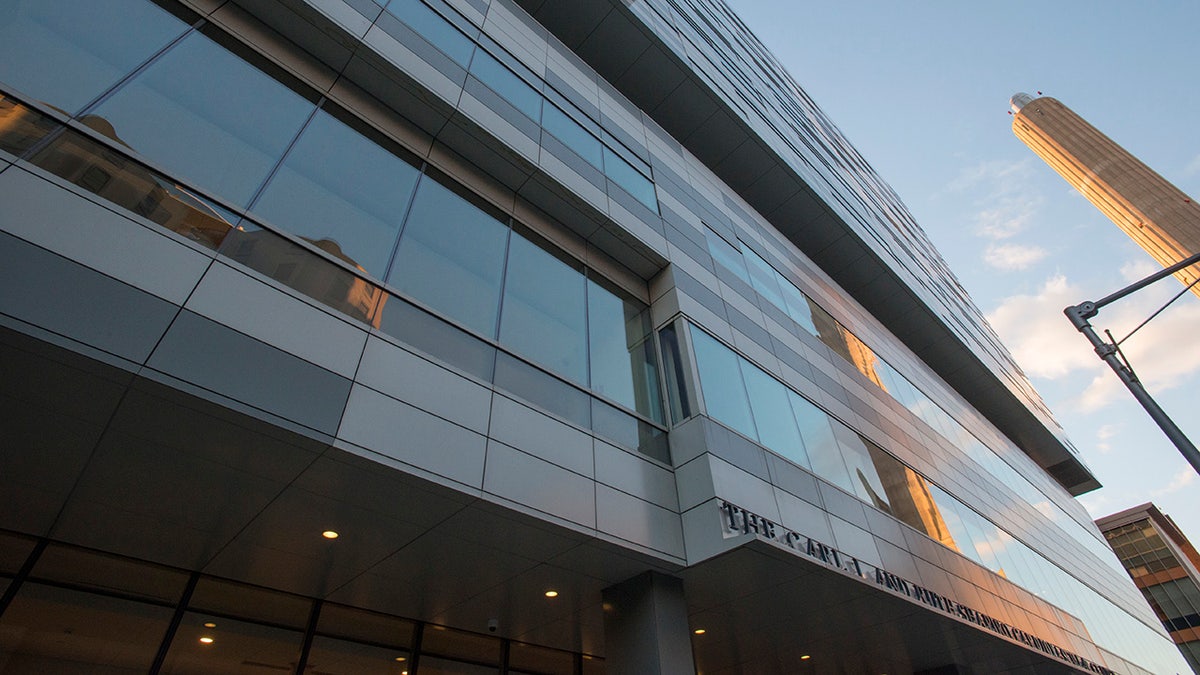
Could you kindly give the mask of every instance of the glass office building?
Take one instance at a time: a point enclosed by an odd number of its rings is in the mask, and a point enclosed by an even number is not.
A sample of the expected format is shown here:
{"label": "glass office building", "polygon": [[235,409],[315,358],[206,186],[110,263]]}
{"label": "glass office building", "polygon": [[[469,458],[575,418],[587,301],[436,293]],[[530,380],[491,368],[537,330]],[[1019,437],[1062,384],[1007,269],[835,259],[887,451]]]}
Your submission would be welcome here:
{"label": "glass office building", "polygon": [[3,0],[0,4],[0,420],[0,672],[627,673],[1182,672],[1188,667],[1074,496],[1099,484],[895,194],[725,5],[706,0]]}
{"label": "glass office building", "polygon": [[1200,555],[1171,518],[1152,504],[1147,503],[1102,518],[1095,521],[1126,569],[1176,643],[1194,672],[1200,673]]}

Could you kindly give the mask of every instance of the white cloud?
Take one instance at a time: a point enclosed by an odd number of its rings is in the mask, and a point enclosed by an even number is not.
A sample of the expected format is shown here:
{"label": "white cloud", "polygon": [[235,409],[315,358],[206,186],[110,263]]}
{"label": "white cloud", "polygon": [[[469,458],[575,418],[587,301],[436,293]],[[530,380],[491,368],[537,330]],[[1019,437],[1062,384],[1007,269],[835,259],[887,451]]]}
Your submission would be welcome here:
{"label": "white cloud", "polygon": [[1063,314],[1062,309],[1078,302],[1083,292],[1068,283],[1064,275],[1056,275],[1047,280],[1036,295],[1017,295],[1004,299],[998,307],[987,315],[987,319],[1010,349],[1018,363],[1031,376],[1056,379],[1080,368],[1096,369],[1099,363],[1083,337],[1079,335]]}
{"label": "white cloud", "polygon": [[1118,425],[1106,424],[1099,427],[1096,432],[1096,450],[1102,454],[1108,454],[1113,450],[1109,441],[1117,435],[1119,429]]}
{"label": "white cloud", "polygon": [[1047,256],[1047,250],[1037,246],[1027,246],[1016,244],[990,244],[984,254],[984,260],[990,266],[1005,271],[1014,271],[1026,269]]}
{"label": "white cloud", "polygon": [[[987,318],[1024,370],[1031,376],[1054,380],[1073,377],[1081,383],[1078,393],[1069,404],[1081,412],[1093,412],[1129,395],[1115,373],[1097,357],[1084,337],[1078,333],[1063,315],[1062,310],[1083,300],[1088,295],[1060,274],[1049,278],[1036,293],[1010,296],[988,314]],[[1164,280],[1161,287],[1149,287],[1103,309],[1090,323],[1103,337],[1105,328],[1109,328],[1117,340],[1123,340],[1121,350],[1148,391],[1155,396],[1200,375],[1200,342],[1195,337],[1200,328],[1200,305],[1187,295],[1125,340],[1125,336],[1179,290]]]}
{"label": "white cloud", "polygon": [[975,230],[978,235],[986,239],[999,240],[1011,238],[1024,230],[1033,217],[1036,207],[1040,204],[1040,200],[1029,198],[1010,198],[996,201],[994,207],[977,213],[975,217]]}
{"label": "white cloud", "polygon": [[945,192],[956,193],[969,193],[969,198],[979,209],[973,219],[976,232],[981,236],[994,240],[1008,238],[1023,230],[1042,201],[1041,194],[1034,189],[1036,184],[1032,178],[1032,159],[1028,157],[1018,161],[997,161],[983,162],[962,170],[947,186]]}
{"label": "white cloud", "polygon": [[[1178,292],[1178,285],[1164,280],[1157,292],[1143,297],[1129,296],[1118,304],[1104,309],[1091,323],[1099,332],[1108,327],[1116,339],[1122,341],[1120,349],[1147,390],[1155,396],[1180,385],[1200,372],[1200,342],[1195,337],[1200,328],[1200,303],[1195,302],[1192,296],[1185,296],[1150,321],[1131,336],[1127,337],[1130,331],[1160,308],[1166,299]],[[1082,393],[1077,402],[1081,410],[1086,412],[1100,409],[1117,399],[1129,395],[1117,376],[1106,365]]]}
{"label": "white cloud", "polygon": [[1185,466],[1173,476],[1171,481],[1166,485],[1157,489],[1151,490],[1151,496],[1156,498],[1177,492],[1190,485],[1196,481],[1197,474],[1190,464]]}

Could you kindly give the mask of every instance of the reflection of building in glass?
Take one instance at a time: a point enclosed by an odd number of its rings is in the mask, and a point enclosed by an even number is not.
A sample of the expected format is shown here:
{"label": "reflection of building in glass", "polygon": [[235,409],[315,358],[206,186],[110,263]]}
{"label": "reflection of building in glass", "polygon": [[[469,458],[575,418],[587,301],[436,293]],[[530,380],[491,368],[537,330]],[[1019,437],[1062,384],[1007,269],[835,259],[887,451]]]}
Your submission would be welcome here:
{"label": "reflection of building in glass", "polygon": [[1099,485],[904,206],[726,6],[702,0],[254,0],[17,0],[0,12],[0,630],[0,669],[28,672],[230,672],[475,674],[1012,672],[1171,673],[1187,666],[1074,497]]}
{"label": "reflection of building in glass", "polygon": [[[1165,268],[1200,251],[1200,205],[1052,96],[1035,98],[1019,92],[1012,99],[1014,133],[1050,166]],[[1200,278],[1200,271],[1194,265],[1174,275],[1185,284],[1191,284]],[[1200,285],[1192,287],[1193,292],[1200,296]]]}
{"label": "reflection of building in glass", "polygon": [[1200,555],[1171,519],[1152,504],[1144,504],[1097,520],[1097,525],[1188,661],[1194,672],[1200,673]]}
{"label": "reflection of building in glass", "polygon": [[[375,328],[379,328],[387,295],[381,288],[339,267],[322,261],[311,252],[269,231],[238,228],[230,232],[222,248],[230,258],[261,272],[314,299],[338,310]],[[343,253],[337,243],[329,239],[313,240],[305,238],[313,246],[358,269],[358,265]]]}

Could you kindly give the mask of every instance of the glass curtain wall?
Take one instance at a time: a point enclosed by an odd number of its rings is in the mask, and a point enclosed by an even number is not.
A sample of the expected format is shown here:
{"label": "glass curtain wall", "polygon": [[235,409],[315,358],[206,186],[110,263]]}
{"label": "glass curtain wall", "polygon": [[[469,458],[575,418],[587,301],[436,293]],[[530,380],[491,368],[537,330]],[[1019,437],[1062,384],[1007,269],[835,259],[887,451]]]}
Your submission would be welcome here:
{"label": "glass curtain wall", "polygon": [[1137,653],[1139,644],[1151,644],[1159,638],[1153,630],[932,482],[881,448],[693,324],[690,328],[701,397],[709,417],[765,447],[995,573],[1086,620],[1087,629],[1100,645]]}
{"label": "glass curtain wall", "polygon": [[1061,527],[1077,541],[1114,569],[1119,569],[1119,563],[1099,538],[1085,530],[1056,504],[990,448],[977,438],[817,303],[806,295],[750,247],[739,241],[736,247],[709,229],[707,233],[708,249],[714,260],[820,341],[953,445],[962,451],[984,470],[1014,491],[1025,501],[1035,506],[1041,514]]}
{"label": "glass curtain wall", "polygon": [[[13,58],[0,62],[0,83],[19,82],[42,112],[5,95],[0,100],[0,147],[86,190],[275,279],[335,309],[438,355],[451,351],[450,362],[483,379],[510,382],[517,393],[582,425],[602,428],[625,445],[652,442],[655,456],[665,453],[659,383],[646,306],[432,170],[362,122],[208,31],[196,17],[177,16],[146,0],[120,0],[124,12],[139,21],[98,20],[84,29],[94,3],[74,0],[15,3],[0,31],[0,49]],[[461,30],[417,0],[406,0],[388,9],[446,50],[456,44],[465,63],[478,49]],[[499,61],[479,57],[479,76],[515,99],[523,81]],[[496,371],[496,346],[522,358],[508,360],[503,379]],[[48,60],[64,77],[26,77],[27,72],[43,72]],[[562,381],[594,393],[568,392]],[[604,145],[594,138],[603,165]],[[560,401],[578,401],[568,410]]]}

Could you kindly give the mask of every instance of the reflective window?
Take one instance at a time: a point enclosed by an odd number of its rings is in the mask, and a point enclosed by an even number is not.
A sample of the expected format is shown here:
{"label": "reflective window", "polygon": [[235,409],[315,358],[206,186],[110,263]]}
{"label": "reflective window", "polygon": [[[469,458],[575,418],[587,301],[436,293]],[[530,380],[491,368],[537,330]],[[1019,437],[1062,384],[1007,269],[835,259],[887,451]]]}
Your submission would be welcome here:
{"label": "reflective window", "polygon": [[59,125],[53,120],[7,97],[0,94],[0,150],[16,156],[21,156],[48,133]]}
{"label": "reflective window", "polygon": [[658,212],[657,200],[653,183],[645,176],[625,160],[609,148],[603,147],[604,172],[615,183],[655,213]]}
{"label": "reflective window", "polygon": [[32,163],[94,194],[211,249],[216,249],[230,232],[236,217],[169,179],[77,132],[67,130],[29,159]]}
{"label": "reflective window", "polygon": [[589,395],[519,359],[500,351],[497,355],[494,383],[497,387],[510,392],[548,411],[573,422],[584,428],[590,428],[592,424],[591,415],[592,399]]}
{"label": "reflective window", "polygon": [[386,11],[400,19],[431,44],[436,47],[464,68],[468,67],[475,44],[445,19],[419,0],[392,0],[387,4]]}
{"label": "reflective window", "polygon": [[712,257],[720,266],[733,273],[748,284],[752,284],[743,256],[739,250],[727,242],[721,237],[710,230],[706,230],[705,234],[709,252]]}
{"label": "reflective window", "polygon": [[495,336],[506,241],[508,237],[508,227],[426,175],[420,183],[389,274],[390,283],[436,311],[487,337]]}
{"label": "reflective window", "polygon": [[748,267],[752,285],[757,292],[778,308],[787,309],[779,284],[776,271],[763,259],[752,250],[743,245],[742,249]]}
{"label": "reflective window", "polygon": [[657,370],[652,342],[648,339],[650,332],[648,309],[639,303],[625,299],[603,287],[594,280],[589,279],[587,287],[590,379],[592,390],[627,406],[658,422],[662,422],[662,410]]}
{"label": "reflective window", "polygon": [[319,111],[303,132],[252,208],[263,217],[310,241],[320,241],[339,258],[378,277],[385,272],[418,175],[417,169],[324,111]]}
{"label": "reflective window", "polygon": [[310,114],[313,104],[200,33],[192,33],[92,111],[90,127],[133,149],[176,174],[239,205],[246,205]]}
{"label": "reflective window", "polygon": [[832,421],[826,413],[808,400],[789,390],[788,392],[793,414],[796,420],[812,470],[818,476],[850,492],[854,491],[833,430]]}
{"label": "reflective window", "polygon": [[474,76],[532,120],[539,121],[541,117],[542,97],[540,93],[489,54],[481,49],[476,51],[471,63],[470,71]]}
{"label": "reflective window", "polygon": [[14,0],[0,10],[0,80],[69,114],[74,114],[189,28],[186,24],[154,4],[145,0]]}
{"label": "reflective window", "polygon": [[582,126],[553,104],[548,101],[543,104],[542,123],[544,129],[585,160],[597,168],[603,168],[603,147],[600,141]]}
{"label": "reflective window", "polygon": [[791,283],[785,281],[780,284],[786,310],[789,316],[799,325],[812,335],[815,336],[819,333],[813,321],[812,311],[812,301]]}
{"label": "reflective window", "polygon": [[581,383],[587,383],[587,365],[585,279],[582,273],[522,236],[514,235],[511,240],[505,284],[499,339],[501,343],[567,377]]}
{"label": "reflective window", "polygon": [[[380,314],[389,298],[380,288],[292,241],[243,219],[227,236],[220,250],[227,257],[282,283],[343,314],[375,327],[380,327]],[[337,247],[328,240],[310,240],[309,243],[331,255],[346,260]]]}
{"label": "reflective window", "polygon": [[840,422],[833,419],[833,428],[854,488],[854,492],[864,501],[886,512],[890,512],[884,488],[876,470],[867,442],[859,434]]}
{"label": "reflective window", "polygon": [[691,333],[699,373],[701,390],[708,415],[750,438],[757,438],[748,398],[741,377],[737,355],[716,340],[694,326]]}
{"label": "reflective window", "polygon": [[663,366],[667,388],[671,422],[677,424],[692,416],[692,404],[693,392],[689,391],[689,383],[691,378],[685,375],[686,368],[683,353],[680,347],[676,324],[672,323],[664,327],[660,332],[660,345],[663,358]]}
{"label": "reflective window", "polygon": [[388,296],[378,327],[385,333],[437,359],[486,381],[492,381],[497,349],[492,345],[445,321],[396,297]]}
{"label": "reflective window", "polygon": [[788,390],[777,380],[743,360],[741,366],[758,434],[758,439],[761,444],[801,466],[810,468],[809,461],[792,413],[788,397]]}

